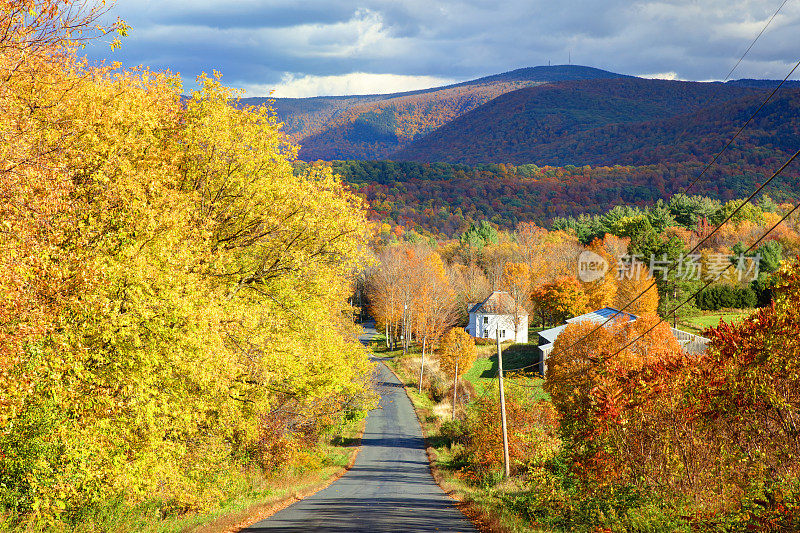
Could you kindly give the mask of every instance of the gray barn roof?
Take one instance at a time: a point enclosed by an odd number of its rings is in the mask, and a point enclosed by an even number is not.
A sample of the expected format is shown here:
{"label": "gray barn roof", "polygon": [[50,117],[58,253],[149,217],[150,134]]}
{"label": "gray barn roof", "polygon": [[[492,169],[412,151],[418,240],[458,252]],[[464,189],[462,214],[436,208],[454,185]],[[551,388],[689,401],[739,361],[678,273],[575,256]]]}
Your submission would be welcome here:
{"label": "gray barn roof", "polygon": [[[489,314],[515,314],[515,302],[509,293],[501,291],[495,291],[483,301],[473,305],[468,311],[470,313],[475,313],[479,312]],[[528,315],[525,311],[520,309],[516,311],[523,315]]]}

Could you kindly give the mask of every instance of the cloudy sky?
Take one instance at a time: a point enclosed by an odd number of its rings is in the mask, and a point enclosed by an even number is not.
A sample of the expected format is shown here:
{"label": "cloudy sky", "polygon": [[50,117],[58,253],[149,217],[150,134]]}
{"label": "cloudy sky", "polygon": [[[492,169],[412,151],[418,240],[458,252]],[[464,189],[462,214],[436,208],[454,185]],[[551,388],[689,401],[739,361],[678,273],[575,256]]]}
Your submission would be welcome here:
{"label": "cloudy sky", "polygon": [[[179,72],[189,90],[199,72],[222,71],[225,84],[246,89],[248,96],[302,97],[320,95],[380,93],[429,87],[530,66],[568,63],[587,65],[626,74],[693,80],[723,79],[783,0],[665,0],[661,1],[599,0],[310,0],[119,0],[111,13],[124,19],[133,29],[116,52],[99,42],[86,49],[90,58],[120,61],[126,66],[142,65]],[[731,78],[783,78],[800,54],[800,0],[789,0]]]}

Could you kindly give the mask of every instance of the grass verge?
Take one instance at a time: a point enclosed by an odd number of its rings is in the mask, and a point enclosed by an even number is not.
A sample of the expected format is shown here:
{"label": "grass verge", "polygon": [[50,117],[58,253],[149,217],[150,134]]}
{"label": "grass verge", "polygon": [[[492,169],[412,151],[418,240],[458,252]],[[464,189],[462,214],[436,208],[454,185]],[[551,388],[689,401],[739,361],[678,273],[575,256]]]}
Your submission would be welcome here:
{"label": "grass verge", "polygon": [[[221,484],[220,492],[225,495],[215,507],[206,511],[167,516],[162,515],[163,502],[152,499],[132,506],[121,497],[107,502],[92,513],[82,525],[74,529],[72,533],[233,533],[271,515],[279,510],[324,488],[345,473],[354,463],[363,433],[365,422],[364,418],[345,423],[314,452],[304,466],[285,470],[270,476],[254,472],[243,472],[232,474]],[[63,531],[54,525],[29,523],[21,529],[13,530],[33,533]],[[8,525],[0,515],[0,531],[7,531]]]}

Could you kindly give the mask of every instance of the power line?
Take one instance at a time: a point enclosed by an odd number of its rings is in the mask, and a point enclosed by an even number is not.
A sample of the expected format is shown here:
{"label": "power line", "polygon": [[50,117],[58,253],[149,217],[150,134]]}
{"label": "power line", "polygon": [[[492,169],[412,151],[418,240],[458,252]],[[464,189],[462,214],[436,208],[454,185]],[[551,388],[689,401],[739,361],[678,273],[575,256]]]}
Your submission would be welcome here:
{"label": "power line", "polygon": [[[730,263],[720,272],[716,278],[708,281],[680,304],[667,313],[667,318],[675,313],[722,276],[734,263]],[[798,203],[748,248],[744,251],[742,255],[746,254],[754,249],[773,231],[783,222],[800,208],[800,203]],[[654,325],[634,339],[615,352],[609,357],[614,357],[633,344],[647,335],[662,323],[666,322],[665,318],[661,318]],[[526,388],[538,388],[538,386],[528,385],[511,380],[507,381],[517,387]],[[521,370],[527,367],[525,367],[516,370]]]}
{"label": "power line", "polygon": [[[716,278],[707,282],[679,305],[668,312],[667,317],[672,315],[698,295],[702,291],[714,282],[734,264],[730,263],[719,274]],[[743,253],[743,255],[753,250],[759,244],[780,224],[796,211],[800,206],[799,202],[789,211],[774,225],[746,250]],[[617,355],[625,349],[652,331],[665,320],[662,317],[659,321],[646,331],[628,343],[611,355],[612,358]]]}
{"label": "power line", "polygon": [[733,136],[714,157],[703,169],[699,175],[677,195],[679,198],[683,196],[696,184],[697,184],[709,169],[721,156],[730,146],[742,132],[752,121],[771,99],[774,95],[784,84],[800,65],[799,60],[790,71],[778,85],[770,93],[767,97],[756,110],[740,128],[736,132]]}
{"label": "power line", "polygon": [[[704,168],[697,177],[679,192],[678,198],[685,196],[688,191],[697,184],[711,167],[731,145],[791,76],[800,65],[799,60],[782,80],[769,94],[755,111],[741,127],[737,130],[733,136]],[[727,81],[788,1],[784,0],[729,71],[723,81]],[[587,334],[580,338],[567,349],[571,348],[603,327],[617,317],[656,285],[655,281],[627,304]],[[710,234],[700,244],[704,242],[728,221],[730,217],[724,221]],[[665,278],[674,267],[669,266],[664,274]],[[744,203],[733,213],[735,214],[744,204]],[[686,134],[686,128],[681,136]],[[690,253],[697,249],[698,245]]]}
{"label": "power line", "polygon": [[752,48],[761,36],[769,26],[788,1],[789,0],[784,0],[783,2],[773,14],[771,18],[767,22],[758,34],[750,44],[742,55],[736,63],[731,69],[723,81],[727,81],[732,74]]}
{"label": "power line", "polygon": [[[777,170],[745,200],[706,236],[701,240],[689,251],[688,255],[690,255],[715,234],[758,194],[788,167],[800,154],[800,150],[798,150]],[[654,278],[654,281],[631,301],[589,332],[578,339],[565,349],[558,352],[568,351],[612,321],[650,290],[656,286],[657,282]],[[674,265],[669,265],[663,275],[665,279],[673,269]],[[532,364],[519,369],[531,368],[538,365]]]}
{"label": "power line", "polygon": [[[757,109],[737,131],[734,135],[705,167],[698,177],[696,178],[677,195],[679,197],[684,196],[702,177],[757,115],[800,65],[799,60],[780,83],[770,93]],[[628,308],[642,297],[651,289],[656,285],[655,281],[632,300],[591,331],[577,340],[567,349],[571,349],[581,341],[588,337],[622,314],[623,311]],[[731,217],[729,216],[696,246],[689,253],[693,252],[709,238],[717,232]],[[670,265],[664,273],[664,278],[673,270],[674,266]],[[749,200],[749,199],[737,208],[732,215],[736,214]],[[764,187],[762,186],[749,198],[751,198]]]}
{"label": "power line", "polygon": [[[759,107],[744,124],[703,169],[697,177],[677,195],[679,198],[685,195],[703,176],[754,118],[772,97],[783,85],[797,68],[800,63],[799,61],[762,103]],[[722,83],[727,82],[733,73],[782,9],[789,0],[784,0],[746,49],[724,78]],[[684,136],[688,130],[688,126],[683,131],[680,137]]]}

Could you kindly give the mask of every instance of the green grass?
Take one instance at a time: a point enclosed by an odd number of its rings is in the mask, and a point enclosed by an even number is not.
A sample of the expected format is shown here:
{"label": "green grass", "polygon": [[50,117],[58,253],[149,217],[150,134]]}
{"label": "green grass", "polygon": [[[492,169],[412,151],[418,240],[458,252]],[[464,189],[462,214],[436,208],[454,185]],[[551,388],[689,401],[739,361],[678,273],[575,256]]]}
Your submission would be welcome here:
{"label": "green grass", "polygon": [[682,319],[678,325],[678,327],[690,333],[699,334],[705,329],[709,327],[717,327],[722,319],[728,323],[741,321],[755,311],[752,309],[744,309],[742,310],[732,310],[720,312],[709,312],[709,313]]}
{"label": "green grass", "polygon": [[376,335],[371,338],[370,343],[375,343],[373,344],[382,345],[385,349],[386,343],[386,336],[384,332],[382,332],[378,331]]}
{"label": "green grass", "polygon": [[[529,388],[536,399],[548,399],[547,395],[542,388],[544,380],[540,378],[537,367],[529,366],[538,362],[538,347],[533,344],[522,344],[504,343],[503,348],[503,361],[506,379],[505,380],[509,387],[520,385]],[[463,375],[463,379],[471,382],[479,394],[489,391],[493,386],[496,390],[498,366],[495,344],[477,345],[478,358],[470,370]],[[388,363],[394,370],[399,371],[399,362],[403,354],[402,349],[394,350],[388,350],[383,342],[372,341],[369,348],[377,355],[381,357],[393,357]],[[408,354],[418,355],[422,351],[420,346],[412,346]],[[408,377],[407,385],[415,383],[416,377]]]}
{"label": "green grass", "polygon": [[548,329],[555,326],[543,326],[540,324],[536,325],[531,325],[528,329],[528,338],[529,342],[534,342],[538,337],[538,332]]}
{"label": "green grass", "polygon": [[[506,379],[506,383],[510,386],[520,385],[530,387],[533,394],[542,399],[547,397],[542,388],[543,381],[539,376],[536,367],[529,367],[538,362],[538,353],[537,346],[530,344],[511,344],[503,348],[503,363]],[[496,352],[492,346],[493,354],[488,357],[477,359],[472,368],[464,375],[464,379],[472,382],[479,394],[497,386],[498,362]]]}
{"label": "green grass", "polygon": [[[369,351],[378,356],[383,357],[395,357],[403,354],[402,348],[395,350],[391,350],[386,347],[385,340],[372,340],[368,345]],[[412,346],[412,352],[414,351]]]}

